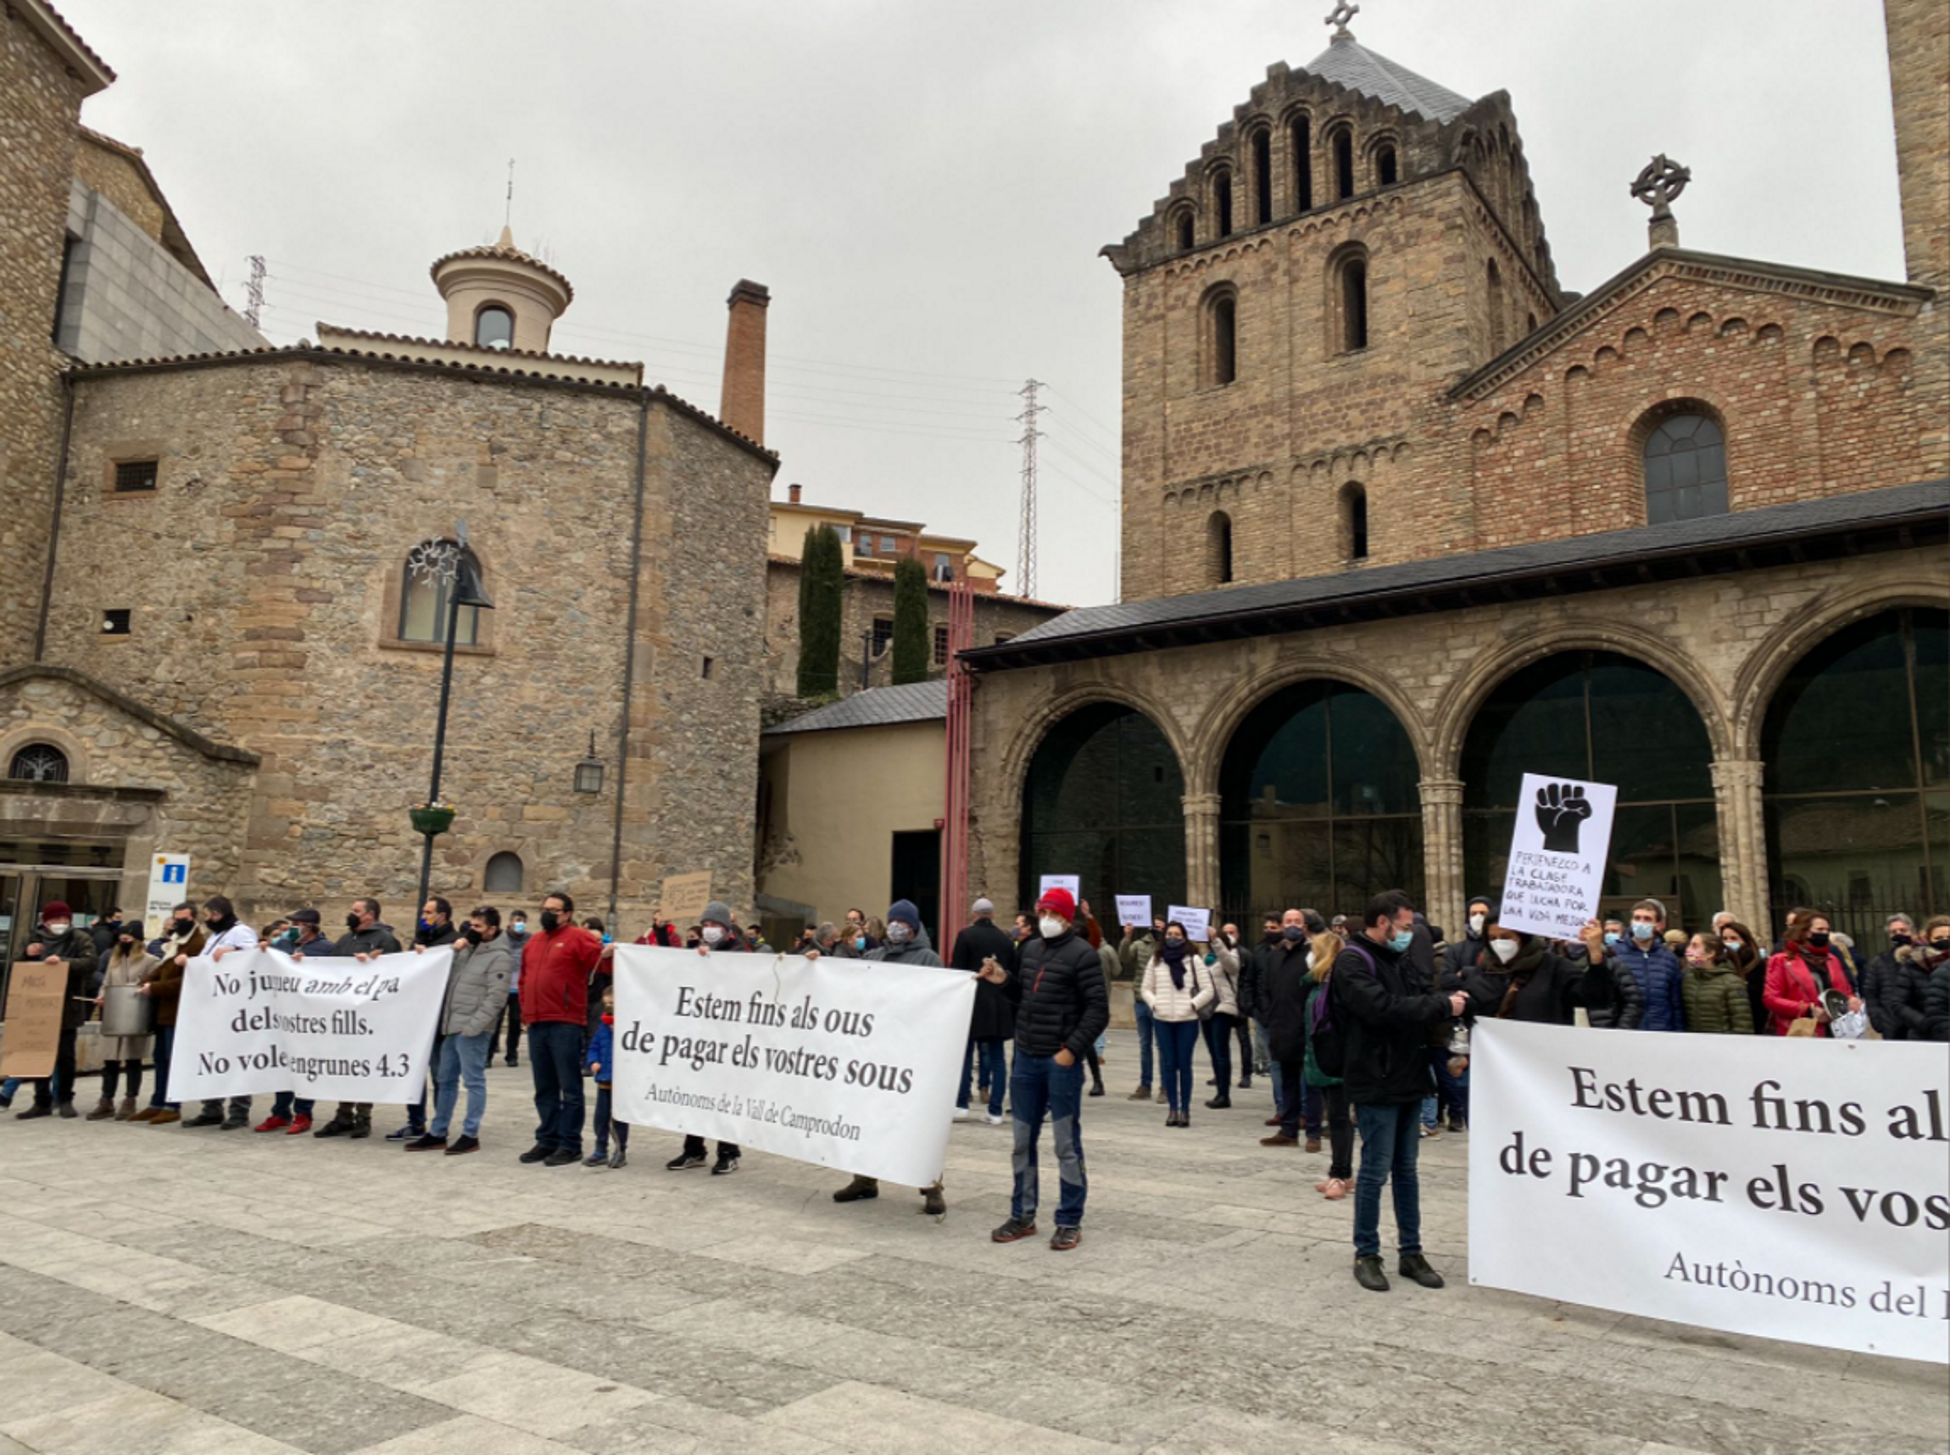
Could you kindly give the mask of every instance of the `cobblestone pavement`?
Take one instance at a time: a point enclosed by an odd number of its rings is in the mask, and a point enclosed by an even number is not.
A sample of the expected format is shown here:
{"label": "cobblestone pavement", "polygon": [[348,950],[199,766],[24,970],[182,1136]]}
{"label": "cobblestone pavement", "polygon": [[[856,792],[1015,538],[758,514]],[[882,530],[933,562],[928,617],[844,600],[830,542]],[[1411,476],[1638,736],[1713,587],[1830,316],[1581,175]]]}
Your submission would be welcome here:
{"label": "cobblestone pavement", "polygon": [[551,1455],[968,1451],[1502,1455],[1508,1451],[1640,1455],[1903,1455],[1950,1450],[1950,1394],[1941,1368],[1729,1336],[1466,1287],[1464,1136],[1424,1144],[1425,1239],[1450,1288],[1368,1294],[1351,1281],[1350,1203],[1325,1204],[1312,1190],[1326,1158],[1256,1146],[1269,1105],[1265,1083],[1169,1132],[1160,1106],[1130,1103],[1134,1044],[1113,1037],[1111,1095],[1084,1103],[1090,1196],[1083,1248],[1060,1256],[1039,1240],[998,1247],[986,1235],[1008,1210],[1008,1128],[959,1123],[950,1142],[947,1219],[920,1216],[914,1190],[886,1186],[877,1202],[834,1206],[835,1173],[755,1153],[732,1178],[664,1172],[675,1138],[641,1131],[622,1171],[518,1166],[532,1121],[527,1069],[492,1068],[483,1153],[462,1158],[404,1154],[396,1144],[0,1117],[0,1453]]}

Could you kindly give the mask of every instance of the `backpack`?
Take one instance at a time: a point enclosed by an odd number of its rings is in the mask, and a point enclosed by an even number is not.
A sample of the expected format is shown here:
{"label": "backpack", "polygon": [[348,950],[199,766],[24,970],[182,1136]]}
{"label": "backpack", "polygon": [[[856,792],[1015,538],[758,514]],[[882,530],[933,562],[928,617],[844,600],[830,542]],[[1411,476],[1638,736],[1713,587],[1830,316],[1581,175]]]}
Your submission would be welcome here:
{"label": "backpack", "polygon": [[[1321,1074],[1338,1079],[1345,1076],[1346,1044],[1344,1032],[1333,1021],[1331,979],[1323,993],[1317,993],[1314,998],[1309,1019],[1308,1033],[1313,1049],[1315,1062]],[[1352,950],[1368,965],[1370,973],[1377,973],[1374,961],[1366,951],[1350,943],[1345,947]]]}

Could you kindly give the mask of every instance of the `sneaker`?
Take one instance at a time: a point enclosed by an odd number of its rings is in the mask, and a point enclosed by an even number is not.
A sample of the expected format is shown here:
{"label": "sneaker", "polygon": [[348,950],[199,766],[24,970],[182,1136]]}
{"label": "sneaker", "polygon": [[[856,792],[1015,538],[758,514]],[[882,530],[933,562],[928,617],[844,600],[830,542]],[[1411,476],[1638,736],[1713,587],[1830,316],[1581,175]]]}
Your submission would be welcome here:
{"label": "sneaker", "polygon": [[443,1135],[437,1136],[429,1132],[405,1144],[404,1150],[410,1152],[421,1152],[444,1149],[447,1144],[447,1138]]}
{"label": "sneaker", "polygon": [[575,1164],[582,1160],[578,1149],[560,1148],[546,1155],[542,1162],[543,1166],[551,1168]]}
{"label": "sneaker", "polygon": [[1034,1220],[1011,1217],[1008,1221],[993,1230],[991,1236],[992,1241],[998,1243],[1011,1243],[1034,1235],[1037,1231]]}
{"label": "sneaker", "polygon": [[220,1126],[224,1120],[222,1112],[201,1112],[182,1121],[182,1126],[187,1129],[195,1129],[207,1127]]}
{"label": "sneaker", "polygon": [[1440,1128],[1424,1124],[1421,1128],[1420,1135],[1422,1139],[1437,1139],[1441,1134]]}
{"label": "sneaker", "polygon": [[409,1123],[394,1132],[387,1134],[386,1140],[393,1142],[404,1142],[416,1139],[427,1134],[424,1126],[416,1126]]}
{"label": "sneaker", "polygon": [[225,1131],[249,1129],[250,1125],[247,1115],[232,1115],[225,1117],[219,1126],[219,1130]]}
{"label": "sneaker", "polygon": [[1081,1241],[1081,1232],[1079,1227],[1059,1225],[1052,1234],[1049,1245],[1052,1250],[1061,1251],[1070,1251],[1077,1248]]}
{"label": "sneaker", "polygon": [[311,1116],[306,1114],[299,1114],[292,1121],[285,1134],[289,1136],[300,1136],[311,1132],[313,1125],[313,1120]]}
{"label": "sneaker", "polygon": [[1277,1133],[1271,1136],[1260,1139],[1259,1145],[1266,1147],[1288,1148],[1299,1145],[1298,1139],[1281,1133]]}
{"label": "sneaker", "polygon": [[313,1132],[314,1137],[321,1138],[347,1136],[352,1132],[354,1125],[353,1121],[335,1117]]}
{"label": "sneaker", "polygon": [[351,1139],[358,1140],[370,1138],[372,1129],[370,1119],[355,1119],[351,1125],[348,1134]]}
{"label": "sneaker", "polygon": [[582,1160],[585,1167],[594,1168],[598,1167],[607,1168],[610,1162],[609,1153],[605,1150],[598,1150]]}
{"label": "sneaker", "polygon": [[833,1201],[844,1204],[862,1200],[872,1200],[877,1198],[879,1189],[877,1179],[856,1175],[846,1186],[832,1194]]}
{"label": "sneaker", "polygon": [[1309,1136],[1305,1141],[1304,1150],[1309,1153],[1319,1153],[1321,1149],[1321,1140],[1316,1136]]}
{"label": "sneaker", "polygon": [[1004,1123],[1005,1117],[999,1114],[990,1113],[985,1115],[985,1119],[986,1123],[992,1126],[998,1126]]}
{"label": "sneaker", "polygon": [[1152,1097],[1152,1088],[1147,1085],[1141,1085],[1127,1097],[1128,1100],[1146,1102],[1150,1101]]}
{"label": "sneaker", "polygon": [[968,1119],[970,1115],[970,1108],[963,1106],[957,1106],[952,1115],[952,1120],[959,1121]]}
{"label": "sneaker", "polygon": [[626,1149],[619,1144],[611,1154],[608,1165],[611,1170],[621,1170],[626,1164]]}
{"label": "sneaker", "polygon": [[1445,1287],[1445,1280],[1429,1263],[1425,1256],[1418,1252],[1399,1255],[1398,1273],[1425,1288],[1438,1289]]}
{"label": "sneaker", "polygon": [[684,1151],[665,1164],[666,1170],[681,1171],[705,1167],[707,1159],[704,1153]]}
{"label": "sneaker", "polygon": [[36,1104],[25,1110],[15,1114],[17,1120],[27,1120],[45,1118],[53,1115],[53,1106]]}
{"label": "sneaker", "polygon": [[254,1133],[268,1133],[281,1130],[291,1125],[290,1119],[273,1113],[253,1128]]}
{"label": "sneaker", "polygon": [[721,1153],[711,1168],[712,1176],[730,1175],[738,1170],[740,1158]]}
{"label": "sneaker", "polygon": [[477,1138],[463,1134],[446,1147],[444,1155],[450,1156],[471,1153],[479,1150],[480,1144]]}
{"label": "sneaker", "polygon": [[1357,1256],[1354,1265],[1354,1276],[1361,1287],[1370,1291],[1381,1292],[1389,1291],[1389,1282],[1383,1269],[1382,1260],[1378,1255],[1370,1256]]}
{"label": "sneaker", "polygon": [[538,1142],[517,1158],[519,1162],[526,1165],[534,1165],[542,1163],[552,1155],[554,1149]]}

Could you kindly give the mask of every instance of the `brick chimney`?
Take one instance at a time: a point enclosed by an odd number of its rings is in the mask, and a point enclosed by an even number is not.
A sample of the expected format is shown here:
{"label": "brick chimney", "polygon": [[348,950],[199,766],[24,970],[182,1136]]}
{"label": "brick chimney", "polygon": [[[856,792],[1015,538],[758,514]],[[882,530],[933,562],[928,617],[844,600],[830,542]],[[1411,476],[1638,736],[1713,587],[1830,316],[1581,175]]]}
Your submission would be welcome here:
{"label": "brick chimney", "polygon": [[789,503],[800,504],[802,499],[802,485],[798,483],[793,483],[788,485]]}
{"label": "brick chimney", "polygon": [[764,440],[766,314],[770,293],[764,285],[740,279],[728,298],[729,315],[720,414],[723,424],[762,444]]}

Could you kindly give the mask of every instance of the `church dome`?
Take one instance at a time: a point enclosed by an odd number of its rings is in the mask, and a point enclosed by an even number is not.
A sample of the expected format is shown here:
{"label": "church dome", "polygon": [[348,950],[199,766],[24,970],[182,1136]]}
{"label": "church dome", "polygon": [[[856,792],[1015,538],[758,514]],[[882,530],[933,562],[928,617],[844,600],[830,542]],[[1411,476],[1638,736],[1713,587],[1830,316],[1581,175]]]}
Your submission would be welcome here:
{"label": "church dome", "polygon": [[547,353],[551,326],[573,301],[573,287],[561,272],[516,247],[510,228],[504,227],[496,244],[455,251],[433,263],[430,273],[449,309],[448,342],[539,353]]}

